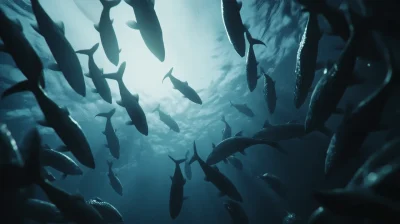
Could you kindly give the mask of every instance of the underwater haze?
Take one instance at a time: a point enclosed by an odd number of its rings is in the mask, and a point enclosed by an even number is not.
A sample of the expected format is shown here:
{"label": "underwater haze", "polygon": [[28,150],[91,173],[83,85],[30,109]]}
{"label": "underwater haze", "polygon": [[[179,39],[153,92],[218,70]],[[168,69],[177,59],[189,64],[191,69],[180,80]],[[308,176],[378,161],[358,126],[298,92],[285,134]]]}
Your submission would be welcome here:
{"label": "underwater haze", "polygon": [[[240,13],[243,22],[253,37],[263,41],[265,45],[253,45],[259,69],[265,71],[275,81],[276,101],[275,111],[271,114],[264,98],[264,77],[259,78],[254,92],[249,91],[246,75],[246,58],[238,55],[228,38],[221,13],[221,0],[155,0],[154,8],[160,22],[165,49],[165,59],[162,63],[147,47],[139,31],[130,28],[125,22],[136,18],[132,8],[124,1],[109,10],[120,50],[118,66],[111,63],[104,52],[99,34],[94,25],[98,23],[103,7],[99,0],[41,0],[39,2],[54,22],[63,21],[65,28],[65,36],[75,51],[90,48],[97,43],[101,43],[94,54],[94,61],[104,74],[116,72],[122,63],[126,62],[123,81],[130,92],[139,96],[138,101],[146,116],[148,127],[148,136],[141,134],[134,126],[125,124],[131,120],[124,108],[116,103],[121,99],[118,83],[110,79],[106,79],[111,91],[112,104],[105,102],[95,90],[92,80],[85,76],[86,96],[82,97],[72,89],[61,73],[47,68],[55,60],[44,38],[30,26],[36,23],[30,0],[0,0],[0,7],[10,19],[19,19],[23,28],[23,33],[39,56],[44,66],[45,90],[49,97],[61,107],[67,107],[71,117],[79,123],[91,147],[96,165],[96,169],[90,169],[80,164],[70,152],[64,152],[80,165],[84,175],[62,178],[63,174],[53,169],[49,169],[57,179],[52,184],[72,194],[80,194],[86,199],[98,197],[114,205],[122,215],[125,223],[232,223],[232,218],[224,206],[227,197],[219,195],[220,191],[207,180],[198,162],[191,163],[192,179],[188,180],[182,163],[181,167],[185,180],[183,206],[177,219],[171,219],[169,211],[171,180],[175,170],[175,164],[168,156],[183,160],[188,150],[190,159],[193,154],[193,140],[196,144],[199,155],[204,161],[213,150],[212,144],[221,143],[225,125],[223,116],[232,129],[232,136],[242,130],[245,137],[251,137],[262,128],[266,119],[272,126],[293,121],[303,124],[307,113],[310,96],[298,110],[293,103],[293,93],[296,83],[295,73],[296,55],[308,18],[296,1],[285,0],[277,1],[244,0]],[[366,158],[383,144],[386,131],[372,133],[364,145],[362,153],[330,179],[324,178],[324,161],[330,138],[316,131],[307,135],[279,142],[280,146],[287,151],[287,156],[267,145],[256,145],[246,149],[246,153],[234,153],[244,166],[242,170],[229,163],[219,162],[216,167],[236,186],[243,199],[242,206],[251,224],[266,223],[307,223],[309,215],[320,205],[311,196],[314,190],[344,187],[351,176]],[[31,91],[12,95],[0,101],[0,122],[7,125],[17,142],[22,144],[24,135],[42,119],[42,112]],[[356,65],[357,73],[365,78],[365,82],[347,90],[338,107],[344,108],[349,104],[356,104],[370,94],[383,81],[386,68],[382,65],[359,59]],[[9,54],[0,51],[0,93],[25,78]],[[319,43],[318,61],[336,60],[342,52],[334,47],[346,44],[339,37],[324,35]],[[95,115],[108,112],[113,109],[117,109],[111,120],[120,144],[120,157],[115,159],[108,148],[104,130],[106,119]],[[169,78],[162,80],[171,68],[175,77],[191,86],[202,100],[202,104],[192,102],[175,89]],[[268,172],[278,177],[288,190],[284,198],[258,176]],[[51,128],[38,126],[43,142],[54,149],[64,144]],[[382,117],[384,123],[394,127],[399,121],[395,99],[389,101]],[[107,161],[113,161],[112,169],[123,186],[123,196],[114,191],[109,181]],[[158,106],[166,114],[170,115],[180,128],[178,133],[160,120]],[[333,114],[326,123],[329,130],[335,131],[343,115]],[[230,101],[235,104],[246,104],[254,113],[253,117],[246,116],[231,105]],[[84,73],[89,72],[87,55],[77,54]],[[37,198],[47,200],[46,194],[38,186],[36,190]],[[323,69],[315,73],[313,88],[323,74]],[[287,216],[293,212],[297,218],[287,222]],[[327,27],[326,21],[320,20],[321,27]],[[333,5],[338,6],[337,1],[331,1]],[[250,46],[246,40],[246,49]]]}

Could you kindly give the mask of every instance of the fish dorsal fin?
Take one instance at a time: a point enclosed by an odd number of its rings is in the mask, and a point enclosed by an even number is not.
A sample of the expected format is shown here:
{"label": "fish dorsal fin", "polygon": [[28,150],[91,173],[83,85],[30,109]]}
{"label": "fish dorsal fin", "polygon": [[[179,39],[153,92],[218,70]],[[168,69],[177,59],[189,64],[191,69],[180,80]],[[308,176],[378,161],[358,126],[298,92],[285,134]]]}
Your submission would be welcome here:
{"label": "fish dorsal fin", "polygon": [[67,107],[62,107],[61,109],[66,115],[70,115],[70,113]]}
{"label": "fish dorsal fin", "polygon": [[212,148],[215,149],[216,147],[216,146],[213,142],[212,144]]}
{"label": "fish dorsal fin", "polygon": [[183,82],[183,83],[188,86],[188,82],[186,81]]}
{"label": "fish dorsal fin", "polygon": [[138,101],[139,101],[139,95],[137,94],[132,94],[133,97]]}
{"label": "fish dorsal fin", "polygon": [[14,22],[15,24],[21,32],[23,31],[23,27],[19,19],[15,19]]}
{"label": "fish dorsal fin", "polygon": [[65,34],[65,27],[63,22],[61,21],[62,22],[57,22],[56,25],[60,31],[60,33],[61,31],[64,36]]}

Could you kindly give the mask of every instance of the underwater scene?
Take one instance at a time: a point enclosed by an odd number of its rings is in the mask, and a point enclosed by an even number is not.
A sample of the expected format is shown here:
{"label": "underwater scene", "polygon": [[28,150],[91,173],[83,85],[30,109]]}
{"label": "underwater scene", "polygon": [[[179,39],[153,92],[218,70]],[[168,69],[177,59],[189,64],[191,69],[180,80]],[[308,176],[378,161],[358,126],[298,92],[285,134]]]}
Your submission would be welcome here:
{"label": "underwater scene", "polygon": [[55,223],[78,224],[205,224],[400,224],[400,66],[399,62],[400,30],[399,4],[391,0],[53,0],[0,0],[0,224],[51,224]]}

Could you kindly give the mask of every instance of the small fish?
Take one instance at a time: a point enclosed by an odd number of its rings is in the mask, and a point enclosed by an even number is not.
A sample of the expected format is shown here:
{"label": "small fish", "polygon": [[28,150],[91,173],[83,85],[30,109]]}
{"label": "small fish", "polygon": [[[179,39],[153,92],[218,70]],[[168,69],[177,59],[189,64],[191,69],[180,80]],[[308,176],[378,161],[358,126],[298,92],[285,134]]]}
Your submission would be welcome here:
{"label": "small fish", "polygon": [[236,168],[239,170],[243,170],[243,165],[241,161],[237,158],[234,156],[232,155],[227,158],[227,159],[229,162],[231,164]]}
{"label": "small fish", "polygon": [[276,176],[272,174],[268,173],[264,173],[263,175],[258,176],[258,178],[262,180],[270,186],[272,190],[276,192],[279,196],[284,197],[286,197],[287,193],[287,191],[286,187],[280,179]]}
{"label": "small fish", "polygon": [[248,224],[249,222],[248,216],[247,215],[245,211],[240,204],[236,202],[231,200],[228,200],[224,202],[224,206],[227,211],[228,211],[230,216],[231,216],[232,222],[234,224]]}
{"label": "small fish", "polygon": [[245,57],[245,37],[244,39],[245,28],[241,18],[240,11],[242,7],[242,2],[238,2],[235,0],[221,0],[221,7],[222,17],[224,25],[228,38],[230,42],[233,46],[235,50],[241,57]]}
{"label": "small fish", "polygon": [[248,87],[251,93],[252,92],[254,91],[257,85],[257,81],[260,77],[258,74],[258,68],[257,70],[258,62],[256,58],[253,46],[257,44],[266,46],[265,43],[260,40],[253,38],[249,31],[247,29],[246,31],[246,36],[249,43],[249,48],[247,53],[246,64],[246,75]]}
{"label": "small fish", "polygon": [[189,150],[188,150],[185,155],[186,160],[185,163],[184,169],[185,171],[185,175],[188,180],[191,180],[192,176],[192,173],[190,161],[188,157],[189,153]]}
{"label": "small fish", "polygon": [[202,104],[202,100],[193,88],[189,86],[188,82],[183,82],[176,78],[172,75],[173,68],[171,68],[167,74],[164,77],[162,81],[163,82],[167,77],[170,78],[171,82],[173,85],[174,89],[178,90],[180,92],[184,95],[184,97],[197,104]]}
{"label": "small fish", "polygon": [[142,108],[139,103],[139,95],[135,94],[131,94],[127,87],[125,85],[123,81],[123,76],[127,62],[123,62],[120,66],[117,72],[112,74],[102,75],[106,78],[116,80],[118,84],[121,98],[121,100],[116,102],[120,105],[125,108],[131,120],[125,123],[128,125],[135,125],[136,129],[141,133],[146,136],[148,135],[148,126],[146,116]]}
{"label": "small fish", "polygon": [[208,165],[213,165],[228,158],[230,156],[238,152],[245,154],[245,149],[255,145],[259,145],[261,144],[270,146],[282,153],[286,154],[287,152],[283,149],[282,149],[280,145],[275,142],[260,140],[252,138],[240,136],[235,136],[230,138],[226,139],[215,146],[215,147],[208,157],[206,161]]}
{"label": "small fish", "polygon": [[121,197],[123,194],[123,187],[119,179],[113,171],[112,168],[113,162],[109,161],[107,161],[108,167],[108,171],[107,175],[109,179],[109,182],[112,187],[116,193],[117,192]]}
{"label": "small fish", "polygon": [[37,199],[27,199],[23,204],[20,211],[21,211],[21,216],[22,216],[26,219],[34,221],[40,223],[65,223],[65,220],[66,221],[64,217],[57,207],[53,204],[48,202]]}
{"label": "small fish", "polygon": [[165,50],[162,31],[161,26],[154,8],[155,0],[125,0],[126,3],[132,7],[135,15],[136,21],[131,20],[126,23],[131,29],[139,30],[143,40],[150,51],[162,62],[165,60]]}
{"label": "small fish", "polygon": [[86,203],[94,207],[100,214],[107,223],[114,223],[123,224],[124,222],[123,218],[120,212],[111,204],[102,200],[101,198],[97,197],[86,201]]}
{"label": "small fish", "polygon": [[180,129],[178,125],[174,119],[169,115],[163,112],[160,108],[160,104],[152,111],[154,112],[158,111],[160,120],[165,124],[172,130],[178,133],[180,132]]}
{"label": "small fish", "polygon": [[111,154],[114,158],[119,159],[120,155],[120,145],[119,140],[116,134],[116,131],[113,126],[111,122],[111,119],[114,114],[116,110],[115,108],[113,109],[112,109],[108,112],[104,113],[100,113],[95,116],[105,117],[107,119],[105,129],[103,132],[103,133],[106,137],[107,142],[106,147],[109,148]]}
{"label": "small fish", "polygon": [[253,111],[246,105],[248,104],[235,104],[230,101],[228,102],[230,102],[230,106],[234,107],[236,110],[245,115],[252,118],[253,117],[255,116]]}
{"label": "small fish", "polygon": [[222,114],[221,121],[224,122],[225,126],[223,130],[222,131],[222,141],[226,139],[231,137],[232,133],[232,130],[229,124],[226,122],[224,114],[223,116]]}
{"label": "small fish", "polygon": [[6,124],[0,123],[0,164],[13,164],[22,168],[24,163],[18,147],[14,138],[13,137]]}
{"label": "small fish", "polygon": [[122,0],[100,0],[103,7],[102,13],[101,14],[99,23],[94,25],[95,29],[99,32],[102,45],[105,53],[110,62],[117,66],[119,61],[119,56],[120,50],[118,44],[117,38],[113,26],[113,19],[110,19],[110,9],[118,5]]}
{"label": "small fish", "polygon": [[264,78],[264,86],[263,91],[264,95],[264,99],[267,105],[270,114],[273,114],[274,112],[275,111],[277,98],[276,93],[275,81],[267,74],[262,70],[262,71]]}
{"label": "small fish", "polygon": [[63,22],[57,23],[53,21],[42,7],[38,0],[31,0],[32,9],[37,21],[37,25],[32,25],[33,29],[43,36],[57,64],[53,66],[57,70],[61,71],[69,84],[74,90],[75,92],[84,97],[86,94],[86,88],[82,68],[80,64],[79,60],[73,49],[71,45],[65,36],[65,30]]}
{"label": "small fish", "polygon": [[209,165],[200,158],[197,152],[197,150],[195,142],[193,143],[194,153],[190,161],[190,164],[196,161],[198,161],[198,162],[204,173],[206,177],[205,176],[205,181],[213,183],[217,188],[220,192],[219,196],[223,196],[226,195],[232,199],[241,202],[243,201],[242,197],[233,183],[223,174],[220,171]]}
{"label": "small fish", "polygon": [[87,55],[89,57],[88,62],[89,73],[84,75],[92,79],[95,89],[92,90],[93,93],[97,93],[101,96],[103,100],[111,104],[112,102],[112,98],[110,89],[108,84],[106,80],[103,76],[103,70],[99,68],[98,67],[95,62],[93,56],[99,46],[99,43],[96,43],[92,48],[84,50],[79,50],[75,53]]}
{"label": "small fish", "polygon": [[184,196],[184,185],[186,184],[186,180],[183,176],[180,166],[180,164],[186,161],[186,159],[176,160],[170,156],[169,157],[175,164],[175,168],[174,175],[170,177],[172,182],[171,189],[170,193],[169,208],[170,215],[172,219],[176,219],[182,209],[183,201],[187,199],[188,198]]}

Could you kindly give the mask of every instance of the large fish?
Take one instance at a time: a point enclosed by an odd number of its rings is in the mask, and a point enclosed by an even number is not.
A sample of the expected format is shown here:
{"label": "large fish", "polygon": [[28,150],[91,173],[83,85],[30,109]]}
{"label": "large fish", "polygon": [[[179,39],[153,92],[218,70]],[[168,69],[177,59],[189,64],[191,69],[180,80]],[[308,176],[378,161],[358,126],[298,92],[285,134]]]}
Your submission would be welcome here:
{"label": "large fish", "polygon": [[171,160],[175,163],[175,168],[174,175],[170,177],[172,182],[171,189],[170,193],[169,208],[170,215],[172,219],[176,219],[182,209],[183,201],[188,198],[184,196],[184,185],[186,184],[186,180],[183,176],[180,166],[180,163],[182,163],[186,161],[186,159],[176,160],[170,156],[169,156]]}
{"label": "large fish", "polygon": [[125,123],[128,125],[135,125],[136,129],[141,133],[146,136],[148,135],[148,126],[146,117],[144,112],[142,108],[139,103],[139,97],[136,93],[135,95],[131,94],[127,87],[125,85],[123,81],[123,76],[127,62],[123,62],[120,66],[118,71],[116,73],[104,75],[105,78],[112,79],[116,80],[118,84],[121,98],[121,100],[116,102],[120,105],[125,108],[131,120]]}
{"label": "large fish", "polygon": [[102,45],[105,53],[107,57],[113,65],[118,65],[119,61],[119,56],[120,50],[118,44],[117,38],[113,26],[113,21],[110,17],[110,9],[118,5],[122,0],[100,0],[101,4],[103,5],[103,9],[101,14],[99,23],[94,25],[95,29],[99,32]]}
{"label": "large fish", "polygon": [[[264,126],[260,131],[256,132],[253,136],[253,138],[266,140],[269,141],[273,141],[277,142],[285,140],[293,139],[294,138],[301,138],[308,134],[304,131],[304,126],[303,124],[295,123],[288,123],[276,125],[272,125],[267,121],[265,121]],[[332,133],[328,128],[324,127],[316,130],[330,138],[331,136],[332,138]]]}
{"label": "large fish", "polygon": [[280,179],[276,176],[272,174],[268,173],[264,173],[263,175],[258,176],[258,178],[262,180],[270,186],[272,190],[276,192],[280,197],[286,197],[287,191],[286,187]]}
{"label": "large fish", "polygon": [[160,108],[160,104],[152,111],[154,112],[158,111],[160,120],[165,124],[172,130],[178,133],[180,132],[180,129],[178,125],[174,119],[169,115],[163,112]]}
{"label": "large fish", "polygon": [[275,82],[271,77],[271,76],[267,74],[262,70],[262,71],[264,78],[264,86],[263,91],[264,95],[264,99],[267,105],[269,113],[272,114],[274,113],[276,107],[276,103],[277,99],[276,92]]}
{"label": "large fish", "polygon": [[136,21],[128,21],[127,24],[130,28],[139,30],[144,42],[150,51],[162,62],[165,60],[165,50],[162,31],[161,26],[154,8],[155,0],[125,0],[126,3],[132,7],[135,15]]}
{"label": "large fish", "polygon": [[244,36],[245,30],[240,13],[242,6],[242,2],[238,2],[235,0],[221,0],[221,8],[223,21],[228,38],[231,43],[236,51],[241,57],[245,57],[245,40]]}
{"label": "large fish", "polygon": [[[37,79],[38,75],[40,78],[40,84],[44,89],[45,85],[43,73],[43,66],[41,61],[38,55],[24,35],[23,32],[23,26],[19,20],[14,21],[8,18],[2,9],[0,9],[0,37],[3,42],[4,46],[0,46],[0,51],[4,51],[10,54],[18,68],[19,68],[25,77],[30,80],[33,79]],[[29,58],[29,60],[25,59]]]}
{"label": "large fish", "polygon": [[82,175],[83,173],[79,166],[70,158],[66,155],[58,151],[58,149],[51,149],[48,145],[44,145],[42,148],[41,155],[41,164],[44,166],[48,166],[64,174],[62,178],[64,179],[69,175]]}
{"label": "large fish", "polygon": [[116,193],[117,192],[121,197],[123,194],[123,187],[119,179],[113,171],[112,168],[113,162],[109,161],[107,161],[108,167],[108,171],[107,175],[109,179],[109,182],[112,187]]}
{"label": "large fish", "polygon": [[327,151],[325,163],[325,175],[329,176],[334,170],[348,162],[352,158],[359,154],[359,150],[370,132],[381,130],[381,119],[384,108],[392,93],[395,86],[395,80],[392,74],[393,73],[392,69],[393,59],[389,55],[389,51],[387,47],[383,47],[385,49],[385,58],[388,64],[386,77],[380,87],[369,96],[359,103],[357,107],[352,111],[351,106],[348,107],[340,125],[336,132],[332,138]]}
{"label": "large fish", "polygon": [[295,72],[296,78],[296,84],[294,94],[294,103],[296,108],[300,108],[300,107],[305,101],[308,95],[314,79],[316,67],[318,53],[318,49],[319,41],[322,36],[322,33],[319,27],[317,14],[310,12],[308,19],[297,53]]}
{"label": "large fish", "polygon": [[86,201],[86,203],[94,207],[100,214],[107,223],[123,224],[124,222],[123,218],[121,214],[118,210],[118,209],[109,203],[104,201],[98,197]]}
{"label": "large fish", "polygon": [[106,147],[109,148],[111,154],[114,158],[119,159],[120,155],[120,145],[119,140],[116,134],[116,128],[115,130],[111,122],[111,118],[114,114],[116,110],[115,108],[106,113],[100,113],[96,115],[96,117],[99,116],[104,117],[107,119],[105,129],[103,132],[103,133],[106,137],[107,142]]}
{"label": "large fish", "polygon": [[247,53],[246,62],[246,75],[248,87],[251,93],[252,92],[254,91],[257,85],[257,81],[260,77],[258,74],[258,62],[256,58],[253,46],[257,44],[266,46],[265,45],[262,41],[254,38],[252,36],[248,30],[246,30],[246,36],[249,43],[249,48]]}
{"label": "large fish", "polygon": [[280,152],[286,154],[287,152],[280,147],[280,145],[275,142],[256,139],[247,137],[239,136],[235,136],[224,140],[217,145],[215,147],[208,157],[206,161],[208,165],[213,165],[228,158],[230,156],[238,152],[245,154],[245,149],[255,145],[259,145],[261,144],[270,146],[276,149]]}
{"label": "large fish", "polygon": [[171,81],[175,89],[182,93],[184,96],[185,97],[193,102],[201,105],[202,104],[202,100],[201,99],[194,89],[188,85],[188,82],[183,82],[176,78],[172,75],[173,68],[171,68],[167,74],[164,77],[162,81],[164,81],[167,77],[170,78]]}
{"label": "large fish", "polygon": [[8,128],[6,124],[0,123],[0,165],[3,164],[13,164],[17,166],[22,167],[24,162],[23,163],[22,157],[19,151],[19,149],[14,138]]}
{"label": "large fish", "polygon": [[221,121],[224,122],[225,126],[223,130],[222,131],[222,141],[226,139],[231,137],[232,133],[232,130],[229,124],[226,122],[224,114],[223,116],[222,114]]}
{"label": "large fish", "polygon": [[89,73],[84,75],[92,79],[95,89],[92,90],[92,92],[97,93],[108,103],[112,103],[112,99],[111,92],[109,86],[107,82],[103,76],[103,69],[100,69],[96,64],[93,56],[97,49],[98,49],[99,43],[96,43],[92,48],[85,50],[80,50],[76,51],[76,53],[83,54],[87,55],[89,57],[88,61],[88,65]]}
{"label": "large fish", "polygon": [[223,196],[226,195],[232,199],[241,202],[243,201],[242,197],[238,191],[233,183],[223,174],[217,169],[209,165],[200,158],[198,154],[195,142],[193,144],[194,150],[194,154],[190,160],[190,164],[196,161],[198,161],[199,164],[203,171],[205,175],[205,180],[214,184],[220,192],[219,196]]}
{"label": "large fish", "polygon": [[186,178],[189,180],[191,180],[192,176],[192,173],[190,161],[188,157],[189,153],[189,150],[188,150],[185,155],[185,160],[186,158],[184,169]]}
{"label": "large fish", "polygon": [[228,200],[224,202],[224,206],[227,211],[228,211],[231,218],[233,224],[248,224],[249,222],[248,216],[247,215],[245,211],[241,206],[240,204],[236,202],[231,200]]}
{"label": "large fish", "polygon": [[246,105],[248,104],[235,104],[230,101],[228,102],[230,102],[230,106],[234,107],[236,110],[245,115],[252,118],[253,117],[255,116],[254,112]]}
{"label": "large fish", "polygon": [[69,84],[79,95],[86,96],[86,88],[83,74],[81,66],[78,58],[74,50],[71,45],[68,41],[65,36],[65,30],[64,25],[62,22],[58,24],[54,23],[53,21],[45,11],[40,4],[38,0],[31,0],[32,8],[37,21],[37,25],[31,25],[35,30],[43,36],[46,41],[53,56],[57,63],[57,66],[62,73]]}
{"label": "large fish", "polygon": [[65,223],[65,220],[66,221],[64,217],[57,207],[53,204],[48,202],[37,199],[27,199],[23,204],[20,211],[21,211],[21,216],[25,218],[26,219],[34,221],[40,223]]}

